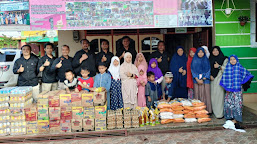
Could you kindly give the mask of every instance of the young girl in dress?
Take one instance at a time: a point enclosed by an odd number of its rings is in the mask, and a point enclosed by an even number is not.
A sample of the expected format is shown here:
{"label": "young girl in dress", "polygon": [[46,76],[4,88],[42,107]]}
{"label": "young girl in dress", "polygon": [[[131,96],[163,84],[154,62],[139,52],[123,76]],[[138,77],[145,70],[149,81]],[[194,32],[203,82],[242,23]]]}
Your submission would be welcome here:
{"label": "young girl in dress", "polygon": [[111,104],[110,108],[111,110],[115,110],[118,109],[123,108],[123,102],[121,88],[120,70],[120,61],[118,57],[117,56],[113,56],[115,57],[112,57],[110,66],[108,70],[112,77],[111,83],[110,94],[111,92],[110,101],[111,101],[110,104]]}
{"label": "young girl in dress", "polygon": [[143,107],[147,106],[146,105],[145,91],[145,87],[147,83],[147,78],[146,69],[144,65],[139,65],[138,69],[139,75],[137,79],[138,91],[138,106]]}
{"label": "young girl in dress", "polygon": [[210,64],[209,60],[206,56],[205,51],[202,47],[198,48],[192,61],[191,66],[191,70],[193,78],[194,86],[194,98],[199,100],[205,103],[207,108],[208,113],[212,113],[211,99],[210,92]]}
{"label": "young girl in dress", "polygon": [[133,64],[132,63],[132,54],[128,52],[124,54],[124,63],[121,65],[120,70],[120,75],[122,83],[122,94],[123,98],[124,108],[136,108],[137,104],[137,94],[138,92],[137,83],[136,79],[138,75],[138,71],[135,65]]}
{"label": "young girl in dress", "polygon": [[162,91],[161,84],[163,80],[163,76],[162,72],[158,66],[158,63],[156,59],[154,58],[152,58],[149,62],[149,64],[147,72],[153,72],[155,75],[155,82],[157,85],[158,96],[158,100],[161,100],[162,95]]}
{"label": "young girl in dress", "polygon": [[226,67],[221,79],[220,84],[226,91],[224,105],[224,118],[228,120],[226,123],[231,120],[234,122],[234,125],[236,129],[242,129],[238,122],[242,122],[242,105],[243,103],[242,86],[245,92],[250,86],[251,80],[252,80],[254,76],[245,68],[240,64],[237,56],[235,55],[231,55],[228,59],[229,61]]}
{"label": "young girl in dress", "polygon": [[196,51],[196,48],[190,48],[188,56],[187,65],[187,80],[188,94],[188,98],[192,99],[194,98],[193,93],[193,84],[194,86],[193,81],[191,70],[191,64]]}

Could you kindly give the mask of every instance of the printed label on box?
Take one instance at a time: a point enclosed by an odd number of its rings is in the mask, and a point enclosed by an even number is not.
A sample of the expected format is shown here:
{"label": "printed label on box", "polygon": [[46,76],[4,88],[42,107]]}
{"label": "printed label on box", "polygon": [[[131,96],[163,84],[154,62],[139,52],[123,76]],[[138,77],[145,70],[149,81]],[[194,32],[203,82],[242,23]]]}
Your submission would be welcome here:
{"label": "printed label on box", "polygon": [[69,94],[60,94],[60,103],[61,107],[70,107],[71,105],[71,95]]}
{"label": "printed label on box", "polygon": [[71,120],[61,120],[60,124],[61,126],[61,131],[64,132],[71,132]]}
{"label": "printed label on box", "polygon": [[61,119],[64,120],[71,120],[72,118],[72,111],[71,107],[62,107],[61,110]]}
{"label": "printed label on box", "polygon": [[93,101],[94,93],[82,93],[82,106],[85,107],[92,107],[93,105]]}
{"label": "printed label on box", "polygon": [[59,107],[60,105],[60,99],[59,95],[57,96],[49,96],[49,107]]}
{"label": "printed label on box", "polygon": [[84,130],[94,130],[94,119],[83,119],[83,126]]}
{"label": "printed label on box", "polygon": [[61,112],[61,108],[59,107],[49,107],[49,114],[50,120],[60,120]]}
{"label": "printed label on box", "polygon": [[98,119],[106,119],[106,112],[107,106],[105,105],[103,106],[96,106],[95,109],[95,118]]}
{"label": "printed label on box", "polygon": [[78,120],[76,119],[72,119],[72,130],[82,130],[82,119]]}
{"label": "printed label on box", "polygon": [[84,107],[84,118],[87,119],[94,119],[95,117],[95,107]]}
{"label": "printed label on box", "polygon": [[49,128],[50,126],[50,132],[60,132],[60,121],[58,120],[54,121],[50,121]]}
{"label": "printed label on box", "polygon": [[72,107],[76,107],[81,106],[82,98],[80,93],[72,93],[71,96]]}
{"label": "printed label on box", "polygon": [[49,131],[49,121],[47,120],[38,120],[38,132],[41,133],[48,133]]}
{"label": "printed label on box", "polygon": [[72,118],[75,119],[83,119],[83,107],[72,107]]}

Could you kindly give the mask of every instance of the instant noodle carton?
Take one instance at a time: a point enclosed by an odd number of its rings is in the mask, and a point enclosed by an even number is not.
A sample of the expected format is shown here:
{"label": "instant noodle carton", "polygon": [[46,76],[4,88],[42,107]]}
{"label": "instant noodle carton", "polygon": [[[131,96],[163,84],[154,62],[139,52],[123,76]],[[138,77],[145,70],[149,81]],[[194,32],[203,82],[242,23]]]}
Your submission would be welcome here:
{"label": "instant noodle carton", "polygon": [[47,99],[48,99],[48,95],[49,91],[45,91],[41,92],[38,96],[38,98]]}
{"label": "instant noodle carton", "polygon": [[63,107],[71,107],[71,94],[60,94],[60,106]]}
{"label": "instant noodle carton", "polygon": [[106,119],[106,115],[107,105],[106,104],[103,106],[95,106],[95,119]]}
{"label": "instant noodle carton", "polygon": [[59,107],[60,105],[60,99],[59,95],[55,95],[53,96],[49,96],[48,103],[49,103],[49,107]]}
{"label": "instant noodle carton", "polygon": [[84,111],[83,107],[72,107],[72,118],[75,119],[83,119],[83,111]]}
{"label": "instant noodle carton", "polygon": [[38,132],[38,125],[37,127],[38,122],[36,121],[28,121],[27,120],[26,125],[27,134],[37,134]]}
{"label": "instant noodle carton", "polygon": [[84,131],[88,130],[89,131],[93,131],[94,129],[94,127],[95,123],[94,125],[95,119],[83,119],[83,127]]}
{"label": "instant noodle carton", "polygon": [[95,90],[93,99],[94,105],[95,106],[99,106],[100,104],[100,106],[105,104],[106,100],[106,91],[102,91],[100,92],[96,91]]}
{"label": "instant noodle carton", "polygon": [[61,119],[64,120],[71,120],[72,118],[72,108],[70,107],[61,107]]}
{"label": "instant noodle carton", "polygon": [[38,120],[38,133],[49,133],[49,120]]}
{"label": "instant noodle carton", "polygon": [[95,117],[95,107],[84,107],[84,117],[82,118],[87,119],[94,119]]}
{"label": "instant noodle carton", "polygon": [[71,93],[71,103],[72,107],[78,107],[82,105],[82,98],[80,93]]}
{"label": "instant noodle carton", "polygon": [[61,114],[61,108],[59,107],[49,107],[49,116],[50,120],[60,120]]}
{"label": "instant noodle carton", "polygon": [[60,128],[61,132],[71,132],[71,120],[60,120]]}
{"label": "instant noodle carton", "polygon": [[94,106],[93,100],[94,94],[93,92],[88,92],[90,93],[84,93],[80,94],[82,95],[82,106],[85,107],[90,107]]}
{"label": "instant noodle carton", "polygon": [[21,135],[26,134],[26,122],[24,121],[18,121],[14,122],[11,122],[10,133],[10,135]]}
{"label": "instant noodle carton", "polygon": [[33,108],[27,108],[25,109],[25,113],[26,121],[37,121],[37,108],[35,107],[31,107]]}
{"label": "instant noodle carton", "polygon": [[83,125],[82,123],[82,119],[72,119],[72,132],[81,132],[83,127],[82,128]]}
{"label": "instant noodle carton", "polygon": [[50,121],[49,125],[50,129],[50,132],[53,133],[59,133],[61,131],[60,124],[60,120],[52,120],[54,121]]}
{"label": "instant noodle carton", "polygon": [[106,130],[106,119],[95,119],[95,131],[102,131]]}
{"label": "instant noodle carton", "polygon": [[49,117],[48,108],[44,107],[38,107],[38,120],[49,120]]}

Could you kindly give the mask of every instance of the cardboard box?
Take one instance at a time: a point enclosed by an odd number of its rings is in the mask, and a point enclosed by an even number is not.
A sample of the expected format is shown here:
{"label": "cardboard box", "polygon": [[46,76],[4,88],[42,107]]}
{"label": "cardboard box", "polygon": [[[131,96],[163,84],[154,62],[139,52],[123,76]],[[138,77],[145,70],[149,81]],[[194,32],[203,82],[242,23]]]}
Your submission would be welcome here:
{"label": "cardboard box", "polygon": [[71,107],[71,94],[60,94],[60,106],[63,107]]}
{"label": "cardboard box", "polygon": [[26,124],[26,128],[27,132],[25,133],[30,134],[37,134],[38,132],[38,130],[37,121],[27,121]]}
{"label": "cardboard box", "polygon": [[60,105],[60,99],[59,95],[54,95],[56,96],[49,96],[49,101],[48,99],[49,105],[49,107],[59,107]]}
{"label": "cardboard box", "polygon": [[38,120],[49,120],[49,117],[48,108],[44,107],[38,107]]}
{"label": "cardboard box", "polygon": [[82,130],[83,126],[82,128],[83,123],[82,125],[82,119],[76,120],[78,119],[72,119],[72,131],[74,132],[78,131],[82,131]]}
{"label": "cardboard box", "polygon": [[49,133],[49,120],[38,120],[38,133]]}
{"label": "cardboard box", "polygon": [[60,128],[61,132],[71,132],[71,120],[60,120]]}
{"label": "cardboard box", "polygon": [[84,119],[94,119],[95,117],[95,107],[84,107]]}
{"label": "cardboard box", "polygon": [[86,130],[94,130],[94,128],[95,122],[94,124],[95,120],[93,119],[83,119],[83,129]]}
{"label": "cardboard box", "polygon": [[61,114],[61,108],[59,107],[49,107],[49,116],[50,120],[60,120]]}
{"label": "cardboard box", "polygon": [[72,118],[72,108],[70,107],[61,107],[61,119],[64,120],[71,120]]}
{"label": "cardboard box", "polygon": [[37,108],[35,107],[31,107],[33,108],[27,108],[25,109],[25,113],[26,121],[37,121]]}
{"label": "cardboard box", "polygon": [[50,121],[49,125],[50,129],[50,132],[53,133],[59,133],[61,131],[60,126],[60,120],[53,120],[55,121]]}
{"label": "cardboard box", "polygon": [[42,107],[49,107],[48,100],[48,98],[38,98],[37,105],[37,106]]}
{"label": "cardboard box", "polygon": [[106,130],[106,119],[95,119],[95,131],[102,131]]}
{"label": "cardboard box", "polygon": [[83,107],[72,107],[72,119],[83,119],[83,115],[84,117],[83,112],[84,111]]}
{"label": "cardboard box", "polygon": [[104,105],[106,101],[106,92],[104,91],[102,92],[94,92],[94,99],[93,97],[94,106]]}
{"label": "cardboard box", "polygon": [[82,106],[82,98],[80,93],[72,93],[71,96],[71,103],[72,107],[78,107]]}
{"label": "cardboard box", "polygon": [[95,106],[95,118],[98,119],[106,119],[106,114],[107,106],[105,105],[103,106]]}
{"label": "cardboard box", "polygon": [[90,107],[94,106],[93,100],[94,94],[95,93],[91,92],[89,93],[84,93],[80,94],[82,95],[82,106],[85,107]]}
{"label": "cardboard box", "polygon": [[38,98],[40,98],[47,99],[48,97],[48,92],[50,91],[45,91],[41,92],[38,96]]}

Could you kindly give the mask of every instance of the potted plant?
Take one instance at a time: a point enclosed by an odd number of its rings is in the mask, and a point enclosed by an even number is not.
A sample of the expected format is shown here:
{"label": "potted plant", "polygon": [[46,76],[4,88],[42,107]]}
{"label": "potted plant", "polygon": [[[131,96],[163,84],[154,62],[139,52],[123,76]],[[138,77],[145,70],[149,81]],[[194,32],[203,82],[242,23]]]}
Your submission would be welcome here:
{"label": "potted plant", "polygon": [[247,23],[248,20],[249,22],[250,18],[246,16],[241,16],[239,17],[238,18],[239,22],[240,20],[240,25],[243,26]]}

